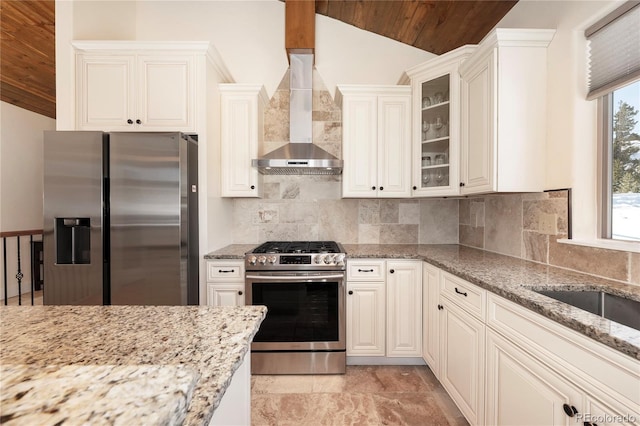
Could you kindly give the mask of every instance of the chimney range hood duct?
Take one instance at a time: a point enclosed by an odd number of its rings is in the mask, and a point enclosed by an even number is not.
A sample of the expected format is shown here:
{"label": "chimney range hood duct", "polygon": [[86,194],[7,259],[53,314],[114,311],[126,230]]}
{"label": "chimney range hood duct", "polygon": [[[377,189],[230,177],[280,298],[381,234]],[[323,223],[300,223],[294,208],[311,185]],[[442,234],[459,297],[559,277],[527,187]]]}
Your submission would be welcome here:
{"label": "chimney range hood duct", "polygon": [[334,175],[341,174],[343,161],[330,154],[312,143],[312,86],[313,54],[290,54],[290,142],[286,145],[275,150],[258,159],[253,159],[252,164],[261,174],[302,175]]}

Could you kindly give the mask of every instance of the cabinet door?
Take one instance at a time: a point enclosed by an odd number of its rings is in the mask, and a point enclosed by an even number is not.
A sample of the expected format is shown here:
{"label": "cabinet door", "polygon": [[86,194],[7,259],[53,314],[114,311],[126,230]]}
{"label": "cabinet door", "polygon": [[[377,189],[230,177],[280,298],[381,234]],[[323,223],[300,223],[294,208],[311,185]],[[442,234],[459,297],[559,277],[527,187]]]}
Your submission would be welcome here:
{"label": "cabinet door", "polygon": [[487,192],[493,191],[495,187],[495,132],[496,128],[495,123],[496,106],[494,89],[495,85],[496,53],[494,52],[462,76],[462,150],[461,193],[465,194]]}
{"label": "cabinet door", "polygon": [[182,131],[195,131],[195,97],[194,90],[195,76],[194,57],[189,55],[177,56],[159,56],[139,56],[137,61],[138,81],[138,100],[137,113],[134,120],[141,120],[138,124],[139,130],[159,130],[168,129]]}
{"label": "cabinet door", "polygon": [[439,311],[438,307],[439,303],[439,269],[426,263],[423,263],[422,280],[423,309],[422,338],[422,352],[423,358],[436,377],[440,377],[439,366],[439,334]]}
{"label": "cabinet door", "polygon": [[385,356],[385,285],[383,280],[377,282],[348,282],[347,303],[346,311],[347,319],[346,331],[348,356]]}
{"label": "cabinet door", "polygon": [[256,168],[252,167],[251,160],[258,157],[259,145],[263,135],[263,113],[259,87],[249,88],[242,85],[221,85],[221,162],[222,197],[261,197],[261,176]]}
{"label": "cabinet door", "polygon": [[411,96],[379,96],[378,101],[378,197],[411,197],[411,139],[410,134],[411,128],[410,124]]}
{"label": "cabinet door", "polygon": [[628,410],[619,411],[617,412],[590,396],[587,396],[581,420],[585,426],[605,425],[626,426],[637,425],[640,420],[640,416],[638,412],[638,407],[636,404],[636,411]]}
{"label": "cabinet door", "polygon": [[211,306],[245,306],[244,291],[244,284],[217,284],[208,284],[207,299],[207,304]]}
{"label": "cabinet door", "polygon": [[343,158],[344,164],[342,181],[342,197],[358,197],[365,198],[378,196],[378,157],[377,142],[378,138],[377,113],[377,96],[359,95],[357,96],[345,96],[343,103]]}
{"label": "cabinet door", "polygon": [[422,269],[421,262],[405,261],[387,261],[387,357],[422,356],[422,283],[421,279]]}
{"label": "cabinet door", "polygon": [[484,324],[450,302],[444,297],[440,297],[443,308],[440,312],[441,338],[440,380],[451,397],[471,425],[483,424],[484,418],[484,340],[485,328]]}
{"label": "cabinet door", "polygon": [[[583,404],[581,393],[572,385],[542,364],[493,331],[487,330],[487,366],[486,425],[572,425],[585,420],[580,421]],[[570,409],[571,417],[565,413],[565,408]],[[574,407],[577,413],[572,413]]]}
{"label": "cabinet door", "polygon": [[135,56],[116,56],[79,54],[76,59],[77,75],[76,83],[77,123],[78,130],[133,130],[134,126],[135,103],[134,99],[135,75]]}

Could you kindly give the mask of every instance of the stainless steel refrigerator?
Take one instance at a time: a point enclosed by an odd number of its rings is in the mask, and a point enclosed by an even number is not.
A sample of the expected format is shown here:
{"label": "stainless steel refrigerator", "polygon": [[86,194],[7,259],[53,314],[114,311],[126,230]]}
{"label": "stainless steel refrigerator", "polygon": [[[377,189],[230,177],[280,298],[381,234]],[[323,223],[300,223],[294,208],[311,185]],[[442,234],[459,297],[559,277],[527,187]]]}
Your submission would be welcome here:
{"label": "stainless steel refrigerator", "polygon": [[116,305],[177,305],[198,304],[198,216],[197,193],[197,137],[176,132],[156,133],[128,132],[108,133],[92,131],[47,131],[44,135],[44,305],[74,304],[79,305],[111,304]]}

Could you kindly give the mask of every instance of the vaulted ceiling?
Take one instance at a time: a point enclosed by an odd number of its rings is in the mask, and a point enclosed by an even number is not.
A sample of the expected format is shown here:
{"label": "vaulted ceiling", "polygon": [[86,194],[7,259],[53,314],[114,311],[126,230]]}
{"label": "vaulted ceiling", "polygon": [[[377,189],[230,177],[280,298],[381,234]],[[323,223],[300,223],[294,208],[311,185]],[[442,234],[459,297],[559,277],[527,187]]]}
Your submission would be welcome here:
{"label": "vaulted ceiling", "polygon": [[[517,2],[517,0],[354,0],[315,0],[315,12],[435,54],[442,54],[466,44],[477,44]],[[0,4],[1,39],[0,44],[0,97],[2,101],[55,119],[55,1],[2,0]]]}

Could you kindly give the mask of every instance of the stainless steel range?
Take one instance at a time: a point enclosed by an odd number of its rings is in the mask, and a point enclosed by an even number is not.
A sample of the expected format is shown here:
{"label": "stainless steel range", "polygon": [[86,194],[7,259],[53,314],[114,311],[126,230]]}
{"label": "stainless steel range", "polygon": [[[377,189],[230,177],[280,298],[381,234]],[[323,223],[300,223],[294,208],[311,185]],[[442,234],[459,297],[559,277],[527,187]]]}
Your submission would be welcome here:
{"label": "stainless steel range", "polygon": [[344,374],[346,367],[345,305],[345,292],[344,277],[346,253],[340,243],[323,241],[275,241],[265,243],[245,255],[246,283],[246,305],[267,305],[268,312],[252,344],[252,374]]}

